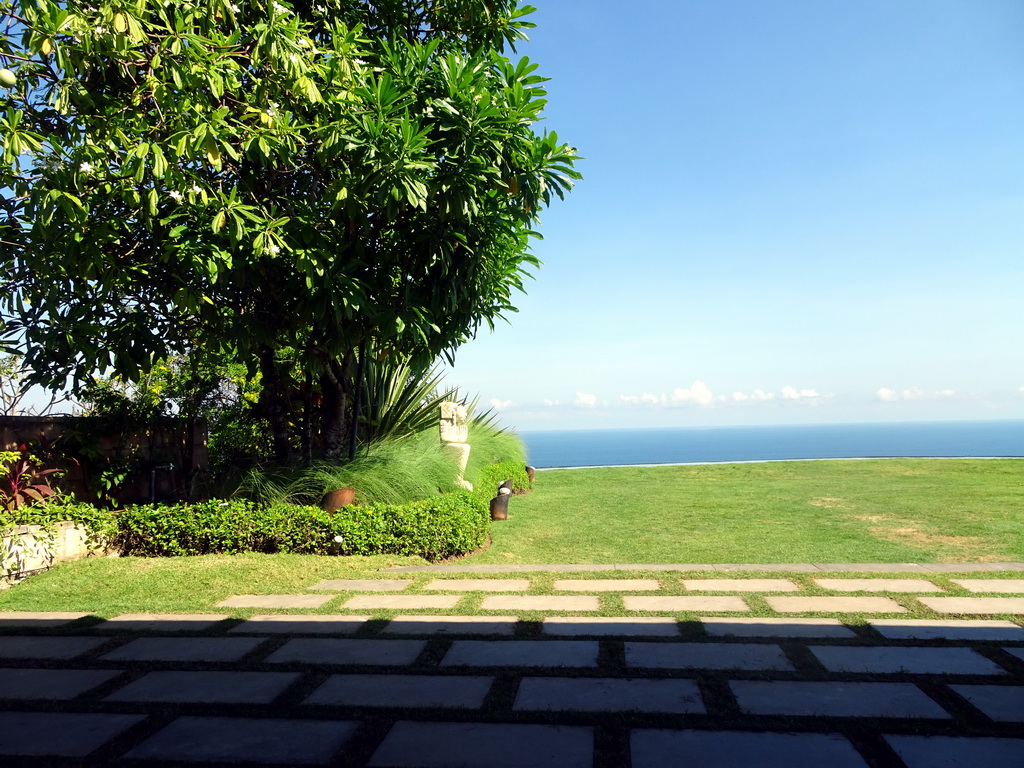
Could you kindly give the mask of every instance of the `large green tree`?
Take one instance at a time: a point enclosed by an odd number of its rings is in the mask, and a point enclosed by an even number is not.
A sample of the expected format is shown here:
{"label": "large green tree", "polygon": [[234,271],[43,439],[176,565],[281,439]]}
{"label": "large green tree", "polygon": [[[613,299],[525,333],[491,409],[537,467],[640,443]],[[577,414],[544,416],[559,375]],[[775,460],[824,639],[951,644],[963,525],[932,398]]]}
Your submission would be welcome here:
{"label": "large green tree", "polygon": [[261,407],[272,425],[279,459],[290,457],[297,383],[306,402],[306,431],[315,420],[324,454],[339,454],[349,432],[359,350],[419,362],[450,352],[479,329],[514,310],[513,296],[536,261],[528,249],[539,212],[575,180],[574,149],[534,129],[545,103],[543,80],[529,60],[511,61],[505,54],[531,25],[514,0],[196,0],[192,2],[0,0],[0,126],[3,219],[0,228],[6,289],[0,299],[4,339],[25,356],[37,382],[80,385],[100,370],[136,380],[157,360],[182,352],[235,356],[263,376]]}

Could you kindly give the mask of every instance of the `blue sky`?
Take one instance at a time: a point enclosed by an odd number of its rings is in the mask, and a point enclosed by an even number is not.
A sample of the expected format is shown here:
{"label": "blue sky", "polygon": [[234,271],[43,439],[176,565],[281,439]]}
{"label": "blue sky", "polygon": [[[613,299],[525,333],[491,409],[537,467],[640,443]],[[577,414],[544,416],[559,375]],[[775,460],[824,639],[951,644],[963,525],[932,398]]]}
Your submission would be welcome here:
{"label": "blue sky", "polygon": [[543,262],[511,321],[461,347],[446,380],[497,408],[504,423],[520,430],[1024,418],[1024,367],[1020,353],[1024,302],[1024,6],[1016,0],[858,0],[632,0],[534,0],[536,30],[518,52],[533,59],[550,80],[546,126],[580,149],[584,179],[566,201],[547,210],[535,252]]}

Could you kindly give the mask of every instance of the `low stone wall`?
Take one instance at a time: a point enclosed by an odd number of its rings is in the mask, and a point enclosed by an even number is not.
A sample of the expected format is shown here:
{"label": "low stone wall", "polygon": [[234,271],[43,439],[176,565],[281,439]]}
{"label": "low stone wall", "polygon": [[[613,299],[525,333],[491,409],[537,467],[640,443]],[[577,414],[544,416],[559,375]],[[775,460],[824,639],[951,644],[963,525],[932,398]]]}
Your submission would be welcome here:
{"label": "low stone wall", "polygon": [[71,522],[61,522],[49,530],[36,525],[18,526],[4,531],[0,544],[0,582],[12,582],[49,568],[59,562],[93,556],[106,556],[110,553],[106,546],[88,542],[90,531]]}

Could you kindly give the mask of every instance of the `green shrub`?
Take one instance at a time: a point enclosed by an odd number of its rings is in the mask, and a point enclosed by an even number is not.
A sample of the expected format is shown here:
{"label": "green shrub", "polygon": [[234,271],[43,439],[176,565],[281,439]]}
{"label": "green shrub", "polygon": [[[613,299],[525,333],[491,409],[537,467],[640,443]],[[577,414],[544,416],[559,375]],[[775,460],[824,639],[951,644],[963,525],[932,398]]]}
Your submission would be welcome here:
{"label": "green shrub", "polygon": [[531,487],[525,467],[525,463],[517,461],[506,461],[496,464],[488,465],[480,471],[474,484],[474,490],[485,499],[490,499],[497,495],[497,488],[507,480],[512,479],[512,489],[514,494],[521,494],[530,491]]}
{"label": "green shrub", "polygon": [[46,504],[23,507],[17,510],[0,510],[0,531],[21,525],[39,525],[47,529],[60,522],[71,521],[89,530],[94,536],[103,537],[113,532],[114,520],[111,512],[97,508],[90,504],[68,501],[59,498]]}
{"label": "green shrub", "polygon": [[217,501],[188,505],[133,506],[117,514],[115,543],[125,555],[156,556],[237,553],[242,551],[358,555],[387,554],[418,555],[432,561],[470,552],[484,544],[490,517],[486,506],[474,493],[458,492],[400,505],[350,506],[330,515],[317,507],[279,504],[261,507],[247,500]]}

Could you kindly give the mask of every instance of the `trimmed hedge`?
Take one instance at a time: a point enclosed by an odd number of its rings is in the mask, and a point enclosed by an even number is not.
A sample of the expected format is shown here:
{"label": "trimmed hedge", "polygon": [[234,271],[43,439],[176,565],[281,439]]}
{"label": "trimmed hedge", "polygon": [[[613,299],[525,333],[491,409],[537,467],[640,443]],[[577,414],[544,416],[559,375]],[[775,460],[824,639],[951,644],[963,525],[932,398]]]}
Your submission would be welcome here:
{"label": "trimmed hedge", "polygon": [[399,505],[350,506],[330,515],[316,507],[279,504],[261,507],[245,500],[213,501],[189,505],[132,506],[116,514],[113,543],[125,555],[152,556],[176,556],[250,551],[272,553],[363,555],[380,554],[417,555],[434,561],[466,553],[484,545],[489,524],[487,505],[473,493],[459,492]]}
{"label": "trimmed hedge", "polygon": [[498,487],[505,481],[511,479],[513,483],[513,494],[520,494],[529,492],[532,487],[523,462],[517,461],[507,461],[486,466],[481,469],[473,488],[488,500],[496,496]]}

